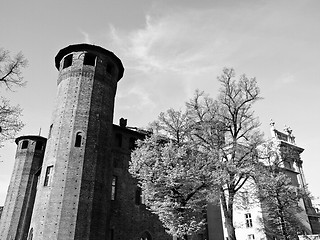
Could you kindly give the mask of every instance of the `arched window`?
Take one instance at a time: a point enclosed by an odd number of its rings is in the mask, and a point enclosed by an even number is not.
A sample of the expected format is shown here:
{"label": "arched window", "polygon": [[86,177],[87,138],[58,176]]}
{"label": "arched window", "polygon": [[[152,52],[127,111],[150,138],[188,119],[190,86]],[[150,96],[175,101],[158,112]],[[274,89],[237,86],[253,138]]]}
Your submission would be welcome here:
{"label": "arched window", "polygon": [[29,232],[28,239],[28,240],[32,240],[33,238],[33,228],[31,228]]}
{"label": "arched window", "polygon": [[21,149],[25,149],[28,148],[28,140],[24,140],[22,143]]}
{"label": "arched window", "polygon": [[147,231],[145,231],[141,236],[139,240],[152,240],[151,234]]}
{"label": "arched window", "polygon": [[84,59],[83,64],[86,65],[95,66],[96,58],[96,56],[95,55],[90,53],[86,53],[84,57]]}
{"label": "arched window", "polygon": [[83,133],[79,132],[76,133],[75,143],[75,147],[81,147],[83,138]]}
{"label": "arched window", "polygon": [[73,55],[71,54],[69,55],[64,58],[63,69],[64,69],[72,65]]}

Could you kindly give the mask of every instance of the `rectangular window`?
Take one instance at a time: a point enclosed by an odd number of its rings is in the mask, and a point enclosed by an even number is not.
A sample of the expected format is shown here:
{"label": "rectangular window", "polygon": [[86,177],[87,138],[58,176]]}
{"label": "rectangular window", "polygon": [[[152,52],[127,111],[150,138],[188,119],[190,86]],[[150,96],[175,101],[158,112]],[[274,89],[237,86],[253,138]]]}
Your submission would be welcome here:
{"label": "rectangular window", "polygon": [[84,57],[84,61],[83,64],[86,65],[95,66],[96,58],[96,56],[94,54],[86,53]]}
{"label": "rectangular window", "polygon": [[22,143],[21,149],[25,149],[28,148],[28,140],[24,140]]}
{"label": "rectangular window", "polygon": [[50,186],[52,180],[53,172],[53,166],[48,166],[46,170],[46,172],[44,182],[44,186]]}
{"label": "rectangular window", "polygon": [[248,236],[248,240],[254,240],[255,239],[254,234],[249,234]]}
{"label": "rectangular window", "polygon": [[35,150],[42,150],[43,148],[43,143],[41,141],[37,141],[35,146]]}
{"label": "rectangular window", "polygon": [[252,220],[251,213],[247,213],[246,215],[245,213],[246,226],[247,228],[251,228],[252,226]]}
{"label": "rectangular window", "polygon": [[116,199],[117,189],[117,177],[115,176],[114,175],[112,179],[111,194],[111,200],[115,200]]}

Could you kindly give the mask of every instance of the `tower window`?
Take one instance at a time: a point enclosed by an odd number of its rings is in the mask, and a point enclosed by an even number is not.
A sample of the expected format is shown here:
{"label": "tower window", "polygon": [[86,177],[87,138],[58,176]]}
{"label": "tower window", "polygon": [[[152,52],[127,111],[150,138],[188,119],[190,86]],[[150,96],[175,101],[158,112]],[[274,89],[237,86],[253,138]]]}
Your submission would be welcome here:
{"label": "tower window", "polygon": [[115,200],[116,199],[117,189],[117,177],[115,176],[114,175],[112,179],[111,192],[111,200]]}
{"label": "tower window", "polygon": [[44,186],[50,186],[52,180],[53,172],[53,167],[52,165],[47,167],[44,181]]}
{"label": "tower window", "polygon": [[76,135],[75,143],[75,147],[81,147],[82,143],[83,134],[80,132],[79,131]]}
{"label": "tower window", "polygon": [[251,228],[252,226],[252,220],[251,213],[247,213],[246,215],[245,213],[246,226],[247,228]]}
{"label": "tower window", "polygon": [[142,191],[140,187],[137,187],[135,194],[135,203],[136,205],[140,205],[141,203],[141,199]]}
{"label": "tower window", "polygon": [[22,143],[21,149],[26,149],[28,146],[28,142],[29,144],[28,140],[24,140]]}
{"label": "tower window", "polygon": [[135,204],[138,205],[145,204],[145,199],[142,189],[139,187],[137,187],[135,194]]}
{"label": "tower window", "polygon": [[113,67],[114,66],[110,63],[108,63],[106,68],[106,72],[111,75],[112,75]]}
{"label": "tower window", "polygon": [[95,66],[96,56],[94,54],[86,53],[84,57],[84,59],[83,64],[86,65]]}
{"label": "tower window", "polygon": [[64,58],[63,69],[64,69],[72,65],[72,61],[73,55],[71,54],[69,55]]}
{"label": "tower window", "polygon": [[114,228],[110,229],[110,239],[113,240],[114,240],[114,229],[112,229]]}
{"label": "tower window", "polygon": [[43,143],[41,141],[37,141],[36,143],[35,150],[42,150],[43,146]]}
{"label": "tower window", "polygon": [[48,138],[52,137],[51,136],[53,125],[52,123],[49,128]]}

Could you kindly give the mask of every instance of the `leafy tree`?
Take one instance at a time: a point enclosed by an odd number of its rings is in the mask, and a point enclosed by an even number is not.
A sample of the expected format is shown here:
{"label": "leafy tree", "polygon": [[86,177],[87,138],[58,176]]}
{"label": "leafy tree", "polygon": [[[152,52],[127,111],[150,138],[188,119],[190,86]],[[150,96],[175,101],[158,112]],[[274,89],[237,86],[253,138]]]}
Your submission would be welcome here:
{"label": "leafy tree", "polygon": [[[158,121],[153,126],[154,134],[149,138],[139,142],[137,148],[132,155],[132,162],[130,168],[132,175],[139,179],[142,187],[147,196],[147,204],[153,212],[159,215],[160,219],[172,235],[185,236],[200,230],[205,220],[200,216],[206,205],[205,200],[213,201],[214,195],[218,196],[224,213],[229,239],[236,240],[235,229],[233,223],[233,211],[235,196],[251,176],[258,161],[256,148],[262,141],[262,135],[258,132],[259,123],[253,113],[252,106],[261,96],[255,78],[248,78],[243,74],[237,82],[233,69],[224,69],[223,73],[218,79],[222,85],[218,98],[214,100],[202,92],[196,91],[194,98],[187,103],[187,112],[170,110],[165,114],[161,114]],[[157,135],[160,131],[167,141],[161,142]]]}
{"label": "leafy tree", "polygon": [[[5,90],[12,90],[16,87],[20,87],[25,85],[25,80],[24,82],[21,70],[27,66],[27,61],[21,52],[17,54],[13,57],[11,57],[9,51],[0,48],[0,86],[4,86]],[[21,108],[18,106],[11,106],[9,101],[3,97],[0,98],[0,148],[4,141],[10,139],[14,138],[24,125],[20,120],[21,114]]]}
{"label": "leafy tree", "polygon": [[133,151],[129,170],[132,175],[138,179],[145,195],[146,204],[152,212],[158,215],[164,226],[170,234],[176,236],[187,239],[187,235],[191,235],[202,230],[205,223],[205,212],[209,196],[214,192],[214,184],[215,180],[213,159],[217,157],[212,153],[208,154],[192,142],[190,136],[191,126],[189,123],[187,114],[170,109],[165,113],[161,113],[157,121],[152,124],[154,134],[142,141],[138,141],[136,150]]}
{"label": "leafy tree", "polygon": [[210,152],[219,152],[219,156],[214,162],[217,170],[219,170],[219,194],[226,225],[229,240],[236,240],[235,229],[233,222],[233,214],[236,196],[253,175],[255,167],[258,165],[257,148],[263,141],[262,136],[259,131],[259,122],[254,115],[253,106],[260,99],[260,92],[255,78],[249,78],[244,75],[240,76],[239,80],[235,80],[235,73],[233,69],[226,68],[218,79],[222,86],[220,89],[218,97],[215,101],[207,96],[203,93],[198,91],[193,99],[187,104],[189,114],[193,122],[197,123],[199,127],[194,129],[194,140],[205,149]]}

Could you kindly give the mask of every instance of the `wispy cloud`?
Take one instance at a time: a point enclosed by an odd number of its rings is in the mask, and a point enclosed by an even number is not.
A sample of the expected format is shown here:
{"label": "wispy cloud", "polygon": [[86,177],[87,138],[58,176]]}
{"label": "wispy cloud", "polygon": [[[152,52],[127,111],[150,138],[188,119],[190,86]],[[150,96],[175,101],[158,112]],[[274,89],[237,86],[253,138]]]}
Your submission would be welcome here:
{"label": "wispy cloud", "polygon": [[[131,109],[133,116],[135,111],[140,112],[141,106],[145,106],[144,110],[151,112],[156,112],[180,105],[192,96],[195,89],[205,90],[214,96],[220,84],[216,81],[216,76],[220,75],[223,67],[234,67],[238,74],[245,73],[249,75],[270,80],[282,76],[277,82],[282,85],[292,83],[295,79],[294,75],[284,73],[292,71],[287,67],[294,55],[292,49],[299,46],[300,42],[295,43],[292,36],[297,30],[286,27],[291,15],[284,21],[281,14],[286,8],[281,5],[281,9],[275,12],[273,3],[265,3],[246,6],[216,8],[188,9],[159,12],[146,15],[144,25],[139,28],[128,30],[117,28],[110,24],[107,46],[111,46],[124,63],[127,75],[125,75],[124,84],[120,83],[117,99],[119,103],[118,110],[124,106]],[[133,94],[139,104],[131,102]],[[271,83],[263,80],[262,86]],[[296,13],[297,9],[292,7],[292,14]],[[145,116],[141,116],[140,121]]]}
{"label": "wispy cloud", "polygon": [[84,37],[83,42],[87,43],[91,43],[91,41],[88,33],[80,29],[81,30],[79,30],[82,36]]}
{"label": "wispy cloud", "polygon": [[214,39],[212,35],[214,34],[213,29],[206,29],[208,25],[203,25],[202,21],[210,16],[207,11],[201,12],[192,11],[188,12],[168,15],[156,18],[149,15],[146,16],[146,20],[144,28],[138,29],[129,33],[125,33],[112,27],[110,32],[113,42],[124,55],[128,61],[127,68],[131,68],[137,70],[146,72],[155,71],[171,71],[183,74],[196,74],[214,66],[214,62],[212,62],[213,55],[209,55],[212,53],[220,47],[224,40],[218,36]]}

